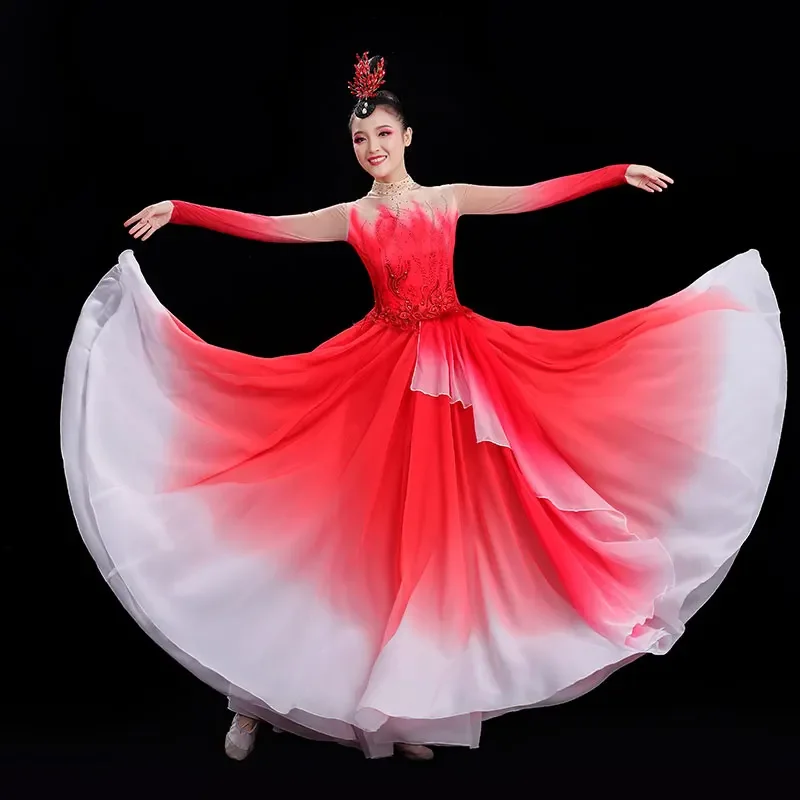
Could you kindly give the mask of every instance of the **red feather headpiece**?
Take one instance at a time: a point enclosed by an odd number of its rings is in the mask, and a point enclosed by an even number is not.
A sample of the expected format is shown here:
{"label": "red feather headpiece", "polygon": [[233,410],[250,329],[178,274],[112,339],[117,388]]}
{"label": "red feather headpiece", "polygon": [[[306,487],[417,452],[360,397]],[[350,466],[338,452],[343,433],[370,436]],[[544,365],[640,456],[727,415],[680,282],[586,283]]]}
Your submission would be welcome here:
{"label": "red feather headpiece", "polygon": [[369,52],[365,52],[361,57],[357,56],[354,79],[348,83],[348,87],[353,95],[362,100],[375,96],[378,89],[385,81],[385,64],[383,58],[378,59],[373,70],[370,66]]}

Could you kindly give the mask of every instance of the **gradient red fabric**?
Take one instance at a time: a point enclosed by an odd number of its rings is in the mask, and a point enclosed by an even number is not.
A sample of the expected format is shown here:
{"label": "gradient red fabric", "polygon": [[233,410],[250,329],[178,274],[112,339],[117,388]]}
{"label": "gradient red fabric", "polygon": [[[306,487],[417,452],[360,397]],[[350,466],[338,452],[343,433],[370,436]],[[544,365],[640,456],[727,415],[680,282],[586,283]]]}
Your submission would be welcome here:
{"label": "gradient red fabric", "polygon": [[[174,434],[172,489],[215,485],[216,491],[199,493],[212,512],[218,534],[281,558],[291,580],[306,581],[344,613],[382,626],[390,639],[415,593],[424,610],[414,625],[438,637],[467,637],[485,622],[487,604],[522,635],[564,623],[537,595],[556,591],[599,633],[622,644],[647,646],[655,633],[649,626],[656,600],[674,581],[671,559],[657,538],[673,497],[692,473],[712,416],[720,353],[715,311],[736,309],[736,301],[721,290],[682,295],[581,331],[547,331],[488,320],[459,305],[451,272],[457,213],[417,203],[399,215],[383,204],[371,218],[351,210],[348,239],[366,265],[375,288],[375,308],[363,321],[308,354],[259,359],[203,344],[174,318],[163,333],[181,364],[170,392],[179,399],[184,428]],[[497,441],[480,441],[475,415],[492,421]],[[421,373],[433,376],[429,392],[413,378]],[[440,373],[460,376],[441,389]],[[463,402],[458,380],[471,396]]]}
{"label": "gradient red fabric", "polygon": [[[205,343],[158,301],[129,250],[98,284],[83,307],[68,355],[62,406],[62,447],[70,497],[81,534],[112,590],[150,637],[193,673],[229,698],[230,708],[304,735],[358,745],[373,758],[392,754],[393,742],[478,745],[482,720],[508,711],[572,700],[642,653],[666,653],[682,634],[686,623],[719,586],[753,527],[767,489],[780,437],[786,396],[786,363],[777,302],[757,252],[751,250],[715,267],[672,297],[582,330],[554,331],[488,319],[459,303],[453,276],[454,235],[461,215],[526,212],[625,183],[624,164],[527,187],[417,186],[291,217],[267,217],[176,202],[172,221],[267,241],[297,242],[347,241],[361,258],[373,284],[375,304],[361,321],[309,352],[264,359]],[[297,298],[297,325],[303,325],[302,298]]]}

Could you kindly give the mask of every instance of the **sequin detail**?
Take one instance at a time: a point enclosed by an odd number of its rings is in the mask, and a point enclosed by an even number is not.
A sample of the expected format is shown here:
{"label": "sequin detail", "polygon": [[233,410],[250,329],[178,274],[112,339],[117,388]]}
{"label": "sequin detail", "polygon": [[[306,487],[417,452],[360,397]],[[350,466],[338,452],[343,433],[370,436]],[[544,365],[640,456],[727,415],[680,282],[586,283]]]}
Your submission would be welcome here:
{"label": "sequin detail", "polygon": [[350,242],[355,246],[370,274],[375,296],[375,306],[365,319],[405,330],[417,328],[422,322],[453,314],[469,313],[469,309],[459,303],[453,280],[453,259],[456,217],[449,209],[413,202],[397,209],[384,205],[378,211],[377,217],[371,220],[353,219]]}
{"label": "sequin detail", "polygon": [[404,330],[410,330],[418,328],[423,321],[428,321],[454,314],[472,314],[471,310],[459,303],[452,289],[443,291],[435,288],[427,299],[416,305],[407,299],[401,307],[375,308],[367,315],[367,320],[376,323],[381,323]]}
{"label": "sequin detail", "polygon": [[381,183],[375,180],[367,196],[376,197],[392,197],[404,194],[420,186],[408,175],[399,181],[392,183]]}

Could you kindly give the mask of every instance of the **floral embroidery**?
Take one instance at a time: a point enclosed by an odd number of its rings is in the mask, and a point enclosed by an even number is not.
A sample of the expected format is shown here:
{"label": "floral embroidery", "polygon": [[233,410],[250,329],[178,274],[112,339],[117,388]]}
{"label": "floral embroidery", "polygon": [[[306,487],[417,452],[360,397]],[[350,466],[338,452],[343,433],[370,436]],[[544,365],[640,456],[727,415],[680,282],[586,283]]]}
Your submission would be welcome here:
{"label": "floral embroidery", "polygon": [[358,252],[370,274],[375,296],[375,306],[365,319],[406,330],[416,328],[424,321],[456,313],[465,313],[470,311],[459,303],[453,282],[453,255],[455,240],[455,216],[445,210],[437,210],[415,202],[404,208],[381,206],[374,222],[355,220],[351,227],[351,242]]}

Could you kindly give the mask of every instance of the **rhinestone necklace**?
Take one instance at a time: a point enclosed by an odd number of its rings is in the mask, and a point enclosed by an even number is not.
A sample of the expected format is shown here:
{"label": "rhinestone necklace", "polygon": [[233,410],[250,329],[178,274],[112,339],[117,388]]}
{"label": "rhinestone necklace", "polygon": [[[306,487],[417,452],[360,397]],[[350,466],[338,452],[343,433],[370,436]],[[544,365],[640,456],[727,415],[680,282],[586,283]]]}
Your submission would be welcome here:
{"label": "rhinestone necklace", "polygon": [[399,181],[391,183],[382,183],[374,181],[368,196],[377,197],[392,197],[403,193],[419,186],[409,175]]}

